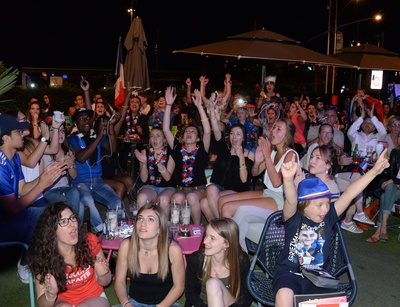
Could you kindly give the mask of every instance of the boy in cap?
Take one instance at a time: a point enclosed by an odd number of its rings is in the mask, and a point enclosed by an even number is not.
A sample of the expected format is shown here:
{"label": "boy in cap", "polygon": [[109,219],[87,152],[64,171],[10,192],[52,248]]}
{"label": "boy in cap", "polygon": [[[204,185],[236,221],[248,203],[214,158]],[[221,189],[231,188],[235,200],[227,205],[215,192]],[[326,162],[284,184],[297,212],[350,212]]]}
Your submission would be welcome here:
{"label": "boy in cap", "polygon": [[297,191],[294,181],[295,176],[299,176],[297,163],[294,159],[288,163],[283,163],[281,170],[283,178],[285,201],[283,209],[283,216],[285,231],[285,245],[278,259],[273,284],[276,306],[283,306],[292,307],[294,294],[311,294],[335,291],[334,290],[318,287],[298,273],[300,265],[305,264],[302,255],[298,250],[301,231],[314,231],[317,235],[314,244],[324,242],[318,253],[322,253],[322,259],[315,257],[311,254],[307,257],[311,264],[328,263],[327,258],[329,254],[330,241],[332,230],[339,217],[347,208],[354,197],[358,194],[379,174],[389,167],[388,159],[384,158],[387,151],[386,148],[372,169],[349,186],[336,202],[331,203],[331,194],[327,186],[317,177],[305,179],[299,183]]}
{"label": "boy in cap", "polygon": [[[71,180],[73,185],[84,194],[90,193],[96,201],[104,205],[109,209],[116,209],[121,203],[121,201],[112,188],[102,180],[101,153],[102,147],[109,152],[114,153],[117,151],[117,147],[116,134],[113,126],[119,121],[120,117],[119,113],[115,113],[107,124],[101,121],[97,133],[93,129],[93,110],[82,108],[74,112],[72,119],[76,126],[77,131],[69,135],[67,139],[69,143],[75,151],[76,163],[78,174],[76,178]],[[91,224],[98,225],[94,220],[91,212]],[[96,213],[97,221],[100,217]],[[102,229],[96,229],[98,232]]]}
{"label": "boy in cap", "polygon": [[[68,165],[64,162],[52,163],[38,178],[26,184],[22,171],[21,162],[17,150],[23,147],[24,142],[22,133],[29,125],[28,121],[18,122],[13,116],[6,114],[0,114],[0,242],[16,241],[20,241],[28,244],[37,221],[45,207],[34,206],[34,200],[47,188],[57,181],[60,176],[65,174]],[[22,263],[18,265],[18,273],[22,282],[28,283],[28,267]]]}

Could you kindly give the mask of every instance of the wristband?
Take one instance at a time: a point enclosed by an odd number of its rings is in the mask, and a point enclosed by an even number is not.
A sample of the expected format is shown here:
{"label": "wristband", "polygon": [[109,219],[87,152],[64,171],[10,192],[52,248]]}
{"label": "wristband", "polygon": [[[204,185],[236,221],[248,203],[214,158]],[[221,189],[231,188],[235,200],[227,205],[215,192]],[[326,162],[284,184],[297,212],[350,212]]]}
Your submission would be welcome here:
{"label": "wristband", "polygon": [[205,122],[208,121],[208,118],[203,118],[205,119],[201,119],[201,122]]}
{"label": "wristband", "polygon": [[162,172],[159,168],[159,172],[162,174],[165,173],[167,169],[166,170],[166,166]]}
{"label": "wristband", "polygon": [[45,290],[44,293],[46,300],[50,302],[54,302],[56,300],[57,296],[56,293],[54,299],[49,299],[47,295],[47,293]]}
{"label": "wristband", "polygon": [[128,106],[122,106],[122,108],[128,108]]}
{"label": "wristband", "polygon": [[243,170],[248,168],[245,166],[243,167],[239,167],[239,170]]}
{"label": "wristband", "polygon": [[128,304],[131,303],[129,300],[123,304],[122,307],[124,307]]}

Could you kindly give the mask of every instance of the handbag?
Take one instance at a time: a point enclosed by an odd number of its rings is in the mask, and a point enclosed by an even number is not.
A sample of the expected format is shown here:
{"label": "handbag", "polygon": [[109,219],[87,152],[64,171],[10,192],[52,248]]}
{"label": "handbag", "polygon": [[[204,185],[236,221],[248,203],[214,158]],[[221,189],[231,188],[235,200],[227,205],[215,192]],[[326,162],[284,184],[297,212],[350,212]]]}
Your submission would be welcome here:
{"label": "handbag", "polygon": [[302,265],[301,267],[300,265],[300,270],[303,276],[304,277],[310,280],[315,286],[323,288],[333,288],[331,289],[337,288],[338,283],[339,285],[340,280],[333,276],[331,274],[321,267],[316,265]]}

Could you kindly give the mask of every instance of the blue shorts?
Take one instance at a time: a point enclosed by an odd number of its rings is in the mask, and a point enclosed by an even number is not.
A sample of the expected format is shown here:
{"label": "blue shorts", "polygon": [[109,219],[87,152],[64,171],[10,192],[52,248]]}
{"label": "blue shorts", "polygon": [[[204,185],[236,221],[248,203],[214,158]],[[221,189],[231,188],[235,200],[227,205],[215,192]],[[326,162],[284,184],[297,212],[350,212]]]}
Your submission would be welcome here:
{"label": "blue shorts", "polygon": [[[129,301],[136,307],[154,307],[158,304],[150,304],[140,303],[135,300],[132,298],[128,296]],[[176,302],[172,304],[171,307],[180,307],[180,304],[177,302]]]}
{"label": "blue shorts", "polygon": [[283,270],[275,271],[275,275],[273,280],[273,284],[274,298],[278,290],[282,288],[288,288],[292,290],[296,294],[310,294],[325,293],[336,292],[339,290],[335,289],[323,288],[315,286],[311,281],[301,275],[295,274],[288,271]]}
{"label": "blue shorts", "polygon": [[174,192],[176,191],[176,189],[172,187],[160,187],[153,185],[144,185],[139,189],[139,193],[143,188],[148,188],[153,190],[157,195],[161,194],[162,192],[166,190],[170,190]]}

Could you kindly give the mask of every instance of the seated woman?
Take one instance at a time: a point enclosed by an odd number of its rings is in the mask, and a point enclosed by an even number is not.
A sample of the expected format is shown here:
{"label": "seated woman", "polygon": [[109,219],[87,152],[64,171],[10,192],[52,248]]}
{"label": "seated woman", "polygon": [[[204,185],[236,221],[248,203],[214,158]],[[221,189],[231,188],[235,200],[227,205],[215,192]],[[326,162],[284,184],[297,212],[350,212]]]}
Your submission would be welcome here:
{"label": "seated woman", "polygon": [[[271,141],[261,136],[255,155],[255,162],[252,168],[252,175],[257,176],[265,170],[264,179],[264,184],[267,188],[263,190],[259,190],[243,192],[223,196],[219,199],[218,204],[220,216],[227,217],[233,217],[237,209],[241,206],[250,204],[274,211],[283,208],[283,200],[282,179],[280,171],[281,165],[286,161],[290,161],[292,156],[296,156],[297,161],[300,161],[297,152],[293,149],[295,128],[293,124],[289,119],[284,118],[278,120],[271,134]],[[263,216],[264,222],[268,216]]]}
{"label": "seated woman", "polygon": [[163,132],[161,128],[154,127],[150,133],[149,142],[149,146],[141,151],[137,150],[135,152],[136,157],[140,163],[140,179],[144,184],[140,189],[137,196],[137,204],[139,208],[146,204],[148,202],[155,202],[159,204],[167,216],[169,216],[170,206],[170,199],[176,190],[172,178],[169,181],[165,180],[163,176],[167,169],[168,159],[170,158],[171,150],[170,150]]}
{"label": "seated woman", "polygon": [[271,133],[271,141],[261,136],[255,156],[255,162],[252,171],[252,175],[256,176],[265,170],[264,177],[264,184],[267,188],[263,190],[259,190],[237,193],[223,196],[219,199],[218,204],[221,216],[226,217],[232,217],[238,223],[240,231],[240,242],[245,250],[244,241],[251,224],[264,224],[269,215],[274,211],[279,210],[283,208],[283,194],[282,179],[280,169],[283,162],[288,161],[294,156],[296,161],[300,161],[297,152],[293,150],[295,128],[292,122],[287,118],[277,120],[275,127]]}
{"label": "seated woman", "polygon": [[34,276],[36,295],[39,306],[79,306],[108,307],[110,304],[104,292],[104,287],[110,283],[112,275],[98,239],[94,234],[84,232],[76,213],[71,206],[64,202],[55,202],[48,205],[40,217],[32,239],[30,243],[27,256],[28,264]]}
{"label": "seated woman", "polygon": [[253,300],[247,288],[246,279],[250,264],[248,256],[241,250],[238,240],[238,236],[239,232],[237,224],[230,218],[218,218],[210,221],[206,228],[206,232],[203,243],[205,247],[203,251],[197,251],[189,256],[186,270],[185,303],[185,307],[196,306],[250,306]]}
{"label": "seated woman", "polygon": [[205,192],[206,196],[201,199],[201,209],[207,220],[209,221],[219,216],[218,207],[218,199],[222,196],[237,192],[249,191],[251,180],[251,169],[254,163],[254,153],[250,150],[245,148],[246,144],[246,130],[245,126],[239,123],[231,126],[229,132],[229,139],[228,144],[219,129],[214,108],[211,106],[210,115],[211,113],[211,122],[214,135],[216,142],[214,152],[217,156],[210,181],[212,184],[208,185]]}
{"label": "seated woman", "polygon": [[[181,247],[174,241],[169,238],[168,229],[168,220],[159,205],[148,203],[141,207],[138,212],[135,223],[135,230],[132,236],[122,241],[119,248],[114,285],[114,289],[120,303],[125,307],[140,306],[144,307],[149,306],[180,306],[177,301],[183,293],[185,284],[185,273],[183,256]],[[127,278],[129,276],[131,282],[127,290]]]}
{"label": "seated woman", "polygon": [[[387,222],[390,214],[392,210],[393,204],[394,204],[400,201],[400,181],[399,177],[400,161],[400,149],[398,148],[391,151],[389,160],[390,166],[387,172],[386,181],[383,182],[381,188],[384,192],[381,196],[380,200],[379,213],[377,224],[377,228],[374,234],[365,241],[369,243],[383,242],[387,242],[388,238],[387,229]],[[397,142],[400,142],[400,135],[399,133]]]}
{"label": "seated woman", "polygon": [[171,197],[171,201],[181,204],[185,203],[185,199],[191,206],[191,215],[194,224],[199,225],[201,218],[200,200],[205,196],[205,187],[207,182],[205,172],[208,162],[208,153],[210,145],[211,135],[210,123],[202,106],[200,91],[195,90],[195,96],[193,101],[200,115],[203,129],[203,136],[201,137],[198,127],[194,126],[187,126],[182,129],[181,134],[182,143],[177,141],[170,129],[170,109],[176,97],[173,93],[172,87],[167,87],[165,95],[167,103],[163,121],[163,131],[169,146],[173,150],[165,172],[163,177],[168,180],[170,175],[177,184],[177,191]]}
{"label": "seated woman", "polygon": [[276,264],[273,285],[276,306],[283,307],[292,307],[294,294],[312,294],[338,291],[335,289],[328,289],[315,286],[309,279],[305,278],[299,273],[300,265],[304,264],[303,254],[297,252],[298,243],[302,244],[300,236],[301,231],[312,230],[319,235],[317,240],[324,241],[320,257],[311,258],[311,264],[328,264],[330,242],[332,230],[339,217],[346,209],[353,198],[365,188],[379,174],[389,167],[388,161],[382,153],[373,168],[349,186],[336,202],[331,202],[331,194],[328,187],[318,178],[309,178],[300,182],[297,190],[293,179],[298,171],[298,166],[294,156],[292,161],[283,164],[281,168],[284,183],[285,203],[283,209],[283,216],[285,232],[285,244]]}

